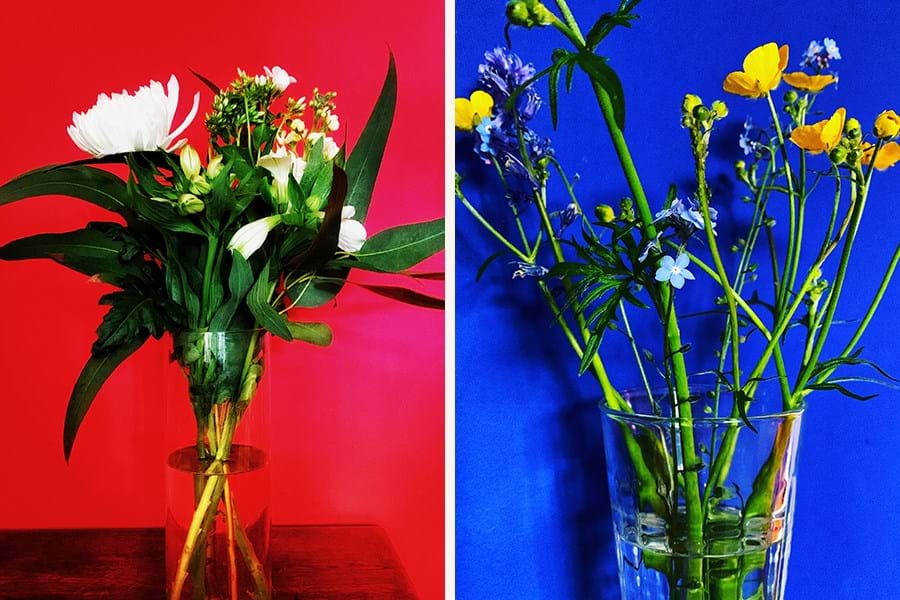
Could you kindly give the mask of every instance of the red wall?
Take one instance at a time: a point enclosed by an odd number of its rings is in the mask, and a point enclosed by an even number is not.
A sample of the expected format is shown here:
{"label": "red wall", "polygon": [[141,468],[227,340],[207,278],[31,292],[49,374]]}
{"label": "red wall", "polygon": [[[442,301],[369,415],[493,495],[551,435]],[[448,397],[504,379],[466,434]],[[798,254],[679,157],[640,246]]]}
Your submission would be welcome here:
{"label": "red wall", "polygon": [[[164,81],[173,71],[181,81],[185,107],[191,92],[202,90],[201,115],[212,96],[190,76],[188,66],[219,82],[229,82],[238,66],[257,73],[265,65],[280,65],[298,78],[294,94],[308,93],[313,86],[336,91],[343,130],[355,141],[381,86],[389,45],[396,54],[399,73],[398,112],[367,225],[371,233],[395,223],[434,218],[443,213],[443,2],[408,2],[385,9],[373,1],[333,1],[317,3],[169,2],[16,3],[0,21],[0,64],[3,76],[0,182],[34,167],[83,157],[64,132],[73,111],[89,108],[99,91],[132,89],[152,78]],[[275,523],[375,522],[385,527],[422,598],[443,597],[443,313],[394,304],[352,286],[339,297],[338,306],[319,309],[310,316],[333,324],[335,344],[326,350],[274,340],[272,509]],[[103,310],[95,304],[105,288],[48,261],[0,263],[0,391],[0,455],[4,464],[0,497],[0,528],[162,525],[163,515],[163,424],[167,341],[149,343],[112,377],[88,414],[68,467],[63,460],[61,434],[67,396],[86,358]],[[102,210],[67,198],[39,198],[0,208],[0,244],[37,232],[70,230],[106,216]],[[189,134],[195,146],[204,147],[200,118]],[[429,270],[443,269],[442,256],[428,263]],[[422,289],[441,294],[441,284],[432,282]]]}

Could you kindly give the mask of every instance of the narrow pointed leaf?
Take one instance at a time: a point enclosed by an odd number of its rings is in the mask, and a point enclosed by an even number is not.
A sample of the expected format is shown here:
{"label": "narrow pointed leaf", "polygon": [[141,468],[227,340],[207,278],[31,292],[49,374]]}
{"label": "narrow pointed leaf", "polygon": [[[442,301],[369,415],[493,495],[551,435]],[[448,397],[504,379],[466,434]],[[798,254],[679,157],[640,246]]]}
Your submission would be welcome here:
{"label": "narrow pointed leaf", "polygon": [[331,329],[326,323],[316,322],[287,322],[288,327],[294,340],[304,341],[312,344],[325,347],[331,345],[333,338],[333,334]]}
{"label": "narrow pointed leaf", "polygon": [[591,53],[583,52],[578,55],[578,62],[591,79],[602,87],[609,96],[612,104],[614,116],[617,125],[621,130],[625,130],[625,110],[624,93],[621,81],[616,73],[607,63],[605,59]]}
{"label": "narrow pointed leaf", "polygon": [[50,195],[62,195],[84,200],[108,210],[127,216],[131,215],[126,184],[123,180],[111,173],[86,165],[61,165],[46,167],[34,170],[19,176],[0,187],[0,206],[27,198]]}
{"label": "narrow pointed leaf", "polygon": [[272,284],[269,274],[271,264],[267,262],[255,283],[248,293],[246,301],[248,307],[261,327],[287,341],[292,341],[292,335],[286,320],[270,303],[271,288]]}
{"label": "narrow pointed leaf", "polygon": [[356,284],[374,293],[391,299],[418,306],[435,309],[444,309],[445,303],[443,299],[434,297],[401,287],[364,284]]}
{"label": "narrow pointed leaf", "polygon": [[354,256],[367,264],[387,272],[399,272],[410,268],[438,252],[444,248],[444,218],[431,221],[398,226],[383,231],[370,238]]}
{"label": "narrow pointed leaf", "polygon": [[69,460],[74,442],[80,426],[93,401],[103,384],[117,367],[129,356],[142,346],[148,336],[141,336],[122,345],[91,356],[78,378],[71,394],[66,412],[63,439],[65,460]]}
{"label": "narrow pointed leaf", "polygon": [[397,77],[394,57],[391,52],[387,72],[382,89],[374,108],[356,144],[346,161],[346,169],[348,177],[348,189],[347,204],[354,207],[356,211],[354,218],[364,224],[374,188],[375,182],[383,157],[395,110],[397,91]]}

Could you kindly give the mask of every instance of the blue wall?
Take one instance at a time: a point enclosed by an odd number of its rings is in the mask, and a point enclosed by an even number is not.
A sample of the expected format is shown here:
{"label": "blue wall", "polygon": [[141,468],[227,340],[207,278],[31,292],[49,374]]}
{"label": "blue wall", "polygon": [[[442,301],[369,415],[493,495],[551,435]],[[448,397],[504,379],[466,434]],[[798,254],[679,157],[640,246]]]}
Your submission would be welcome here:
{"label": "blue wall", "polygon": [[[512,280],[507,258],[493,263],[480,283],[474,281],[478,265],[499,248],[461,206],[457,206],[457,334],[456,383],[457,594],[460,599],[618,598],[596,385],[576,374],[577,365],[559,330],[554,327],[532,281]],[[690,192],[692,167],[686,133],[678,123],[680,100],[690,90],[708,101],[723,97],[731,109],[730,125],[718,133],[712,172],[727,175],[738,155],[737,138],[745,113],[765,121],[765,106],[720,92],[725,73],[738,68],[746,51],[769,40],[791,44],[790,71],[796,68],[809,40],[835,37],[845,58],[835,65],[841,76],[839,88],[823,95],[817,106],[828,112],[843,105],[868,128],[882,108],[900,108],[900,58],[896,34],[900,11],[894,3],[869,1],[654,2],[647,0],[632,31],[618,30],[603,47],[624,80],[628,110],[628,139],[652,203],[661,206],[668,183],[677,182],[682,193]],[[866,404],[828,393],[813,397],[804,427],[788,598],[900,599],[896,560],[900,553],[900,394],[888,391]],[[536,126],[553,137],[558,156],[570,171],[580,173],[579,192],[583,204],[614,203],[627,191],[585,80],[579,75],[572,96],[563,96],[559,131],[551,132],[547,110]],[[840,311],[844,318],[859,318],[899,238],[900,169],[878,175],[863,226],[865,231]],[[503,43],[503,1],[457,0],[457,93],[469,95],[483,51]],[[472,160],[471,140],[458,138],[457,158],[471,196],[491,219],[509,232],[508,211],[488,172]],[[867,356],[895,374],[900,373],[896,322],[900,286],[892,287],[864,342]],[[566,44],[554,30],[512,31],[514,49],[540,68],[547,64],[551,50]],[[637,381],[626,346],[612,338],[602,349],[617,383],[631,387]],[[615,0],[575,0],[570,4],[584,29]],[[724,222],[739,191],[723,179],[714,178],[717,204]],[[696,344],[695,361],[710,338],[701,322],[685,325],[685,336]],[[684,297],[688,308],[706,304],[713,290],[697,281]],[[820,223],[831,200],[820,195],[810,202],[811,224]],[[557,189],[550,202],[566,203]]]}

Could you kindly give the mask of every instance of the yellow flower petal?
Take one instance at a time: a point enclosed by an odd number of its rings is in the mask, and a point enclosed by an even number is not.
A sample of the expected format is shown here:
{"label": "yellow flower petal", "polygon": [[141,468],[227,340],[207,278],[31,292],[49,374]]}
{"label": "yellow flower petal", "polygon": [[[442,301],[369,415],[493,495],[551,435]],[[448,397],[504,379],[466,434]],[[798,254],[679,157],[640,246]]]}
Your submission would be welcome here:
{"label": "yellow flower petal", "polygon": [[456,128],[465,131],[470,131],[482,121],[483,117],[490,117],[494,102],[492,97],[488,93],[481,90],[477,90],[471,94],[469,99],[463,98],[455,98],[455,124]]}
{"label": "yellow flower petal", "polygon": [[783,78],[788,85],[800,90],[816,93],[820,91],[837,80],[833,75],[809,75],[803,72],[784,73]]}
{"label": "yellow flower petal", "polygon": [[455,98],[455,127],[460,130],[465,131],[472,131],[473,127],[474,110],[471,101],[465,98]]}
{"label": "yellow flower petal", "polygon": [[[874,168],[881,171],[885,170],[895,165],[900,159],[900,146],[895,142],[890,142],[883,145],[875,158]],[[874,145],[869,144],[865,149],[862,158],[862,164],[867,165],[871,162],[872,156],[874,152]]]}
{"label": "yellow flower petal", "polygon": [[822,130],[824,126],[824,122],[813,125],[801,126],[794,129],[790,136],[790,140],[799,147],[813,154],[821,153],[824,149],[824,145],[822,141]]}
{"label": "yellow flower petal", "polygon": [[494,105],[494,101],[491,95],[484,91],[480,90],[476,90],[470,97],[470,101],[475,115],[477,117],[477,121],[486,116],[490,116]]}
{"label": "yellow flower petal", "polygon": [[844,127],[846,112],[845,108],[839,108],[830,118],[811,125],[797,127],[791,134],[790,138],[793,143],[812,154],[830,151],[840,142]]}
{"label": "yellow flower petal", "polygon": [[894,110],[886,110],[879,114],[874,123],[874,132],[876,136],[882,139],[889,139],[897,136],[900,131],[900,118]]}
{"label": "yellow flower petal", "polygon": [[787,45],[778,46],[773,41],[753,49],[743,60],[743,70],[730,73],[726,78],[723,87],[727,92],[753,98],[763,97],[780,84],[782,73],[787,64],[789,50]]}
{"label": "yellow flower petal", "polygon": [[728,74],[723,84],[724,91],[737,95],[753,98],[758,98],[762,96],[759,92],[755,80],[745,73],[736,71]]}
{"label": "yellow flower petal", "polygon": [[824,124],[821,135],[823,144],[826,151],[830,151],[840,142],[844,127],[844,123],[846,118],[846,108],[838,108],[835,112]]}

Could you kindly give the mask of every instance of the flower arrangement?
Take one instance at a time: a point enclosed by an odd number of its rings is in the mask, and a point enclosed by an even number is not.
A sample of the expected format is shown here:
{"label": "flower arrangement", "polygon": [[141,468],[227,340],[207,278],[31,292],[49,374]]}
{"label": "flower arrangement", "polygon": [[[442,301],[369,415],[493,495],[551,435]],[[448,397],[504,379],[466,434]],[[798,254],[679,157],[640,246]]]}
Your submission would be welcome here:
{"label": "flower arrangement", "polygon": [[[191,407],[197,423],[196,452],[206,476],[198,484],[195,509],[170,587],[170,598],[180,598],[187,579],[192,574],[194,598],[203,588],[205,539],[222,505],[228,517],[231,597],[238,597],[234,562],[236,544],[255,582],[251,596],[264,599],[272,593],[266,575],[236,516],[226,476],[234,434],[253,399],[264,366],[259,351],[264,333],[326,347],[333,337],[327,323],[301,321],[293,310],[326,305],[349,283],[386,297],[424,307],[442,308],[443,301],[402,285],[378,285],[348,281],[350,270],[359,269],[407,279],[440,279],[442,274],[413,271],[414,266],[443,248],[443,219],[400,225],[370,236],[364,224],[393,118],[396,95],[396,72],[392,56],[384,84],[369,120],[351,153],[334,139],[340,127],[333,93],[314,90],[308,98],[286,96],[287,88],[298,81],[278,66],[253,76],[239,69],[237,78],[223,89],[198,75],[215,95],[204,122],[209,136],[205,159],[181,136],[199,112],[199,91],[185,119],[174,128],[181,87],[174,74],[165,86],[153,80],[133,93],[101,94],[92,109],[74,113],[68,132],[73,142],[92,157],[77,162],[36,169],[0,186],[0,205],[39,195],[66,195],[90,202],[116,214],[120,220],[91,224],[74,232],[34,235],[0,247],[0,259],[47,258],[117,288],[99,300],[110,307],[97,331],[91,355],[74,387],[65,417],[64,450],[68,461],[78,429],[98,391],[110,374],[148,339],[170,332],[175,340],[174,355],[188,378]],[[225,347],[216,343],[218,334],[235,334]],[[107,166],[126,172],[124,180]]]}
{"label": "flower arrangement", "polygon": [[[868,198],[881,172],[900,162],[900,119],[892,109],[882,112],[868,131],[841,106],[815,116],[838,80],[832,66],[842,58],[835,40],[812,41],[792,72],[789,46],[766,42],[748,53],[740,69],[723,74],[723,92],[766,104],[771,121],[762,127],[747,119],[738,142],[746,157],[735,164],[735,177],[744,187],[751,216],[747,233],[726,242],[716,225],[728,211],[722,198],[714,198],[706,173],[711,140],[730,111],[721,99],[706,105],[696,94],[685,95],[680,115],[694,163],[693,189],[646,192],[626,142],[624,88],[609,59],[597,53],[604,39],[617,29],[632,27],[639,0],[621,0],[615,11],[601,15],[584,34],[565,0],[555,0],[555,11],[537,0],[512,0],[506,4],[507,33],[516,28],[554,28],[571,47],[554,51],[549,65],[539,70],[505,47],[488,51],[478,70],[477,90],[455,101],[455,120],[463,145],[473,141],[475,154],[499,176],[510,210],[508,224],[490,220],[470,199],[466,177],[457,173],[456,197],[497,242],[501,250],[486,260],[477,277],[499,256],[510,255],[512,278],[533,280],[579,361],[579,373],[590,372],[603,391],[604,411],[614,424],[605,430],[623,598],[782,598],[793,492],[793,465],[800,418],[810,394],[830,390],[858,399],[871,398],[851,388],[857,382],[893,385],[895,380],[862,356],[859,344],[888,287],[900,257],[898,245],[867,308],[840,352],[827,353]],[[546,81],[552,126],[559,120],[561,78],[570,92],[577,72],[587,75],[631,195],[615,205],[585,206],[548,140],[531,125],[542,103],[537,83]],[[701,373],[690,373],[684,356],[693,346],[682,335],[682,299],[701,276],[717,285],[717,296],[707,312],[722,319],[715,352]],[[642,381],[637,392],[619,386],[601,342],[610,331],[625,334]],[[806,205],[830,186],[830,217],[823,231],[809,230]],[[763,409],[764,382],[775,386],[776,410]],[[654,339],[638,340],[634,323],[655,329]],[[565,190],[566,202],[551,201],[550,182]],[[849,371],[856,366],[873,369],[873,378]],[[713,383],[698,386],[704,375]]]}

